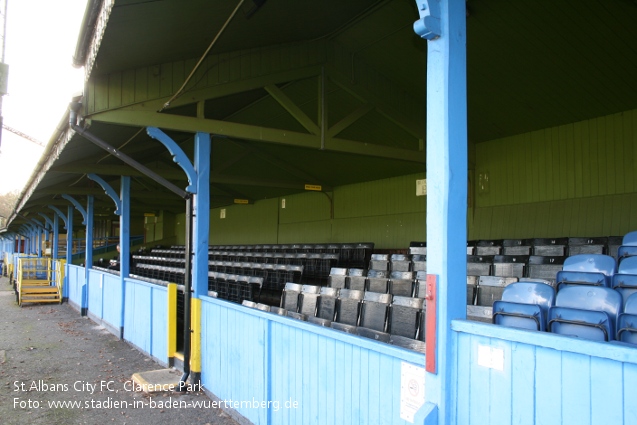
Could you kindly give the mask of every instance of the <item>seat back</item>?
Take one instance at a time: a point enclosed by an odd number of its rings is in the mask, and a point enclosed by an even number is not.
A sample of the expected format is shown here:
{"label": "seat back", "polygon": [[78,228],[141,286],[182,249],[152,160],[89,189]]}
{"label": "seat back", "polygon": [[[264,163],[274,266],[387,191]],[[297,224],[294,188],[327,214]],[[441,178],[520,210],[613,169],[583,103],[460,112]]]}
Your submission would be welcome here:
{"label": "seat back", "polygon": [[307,316],[315,316],[315,314],[321,287],[319,286],[307,285],[303,285],[301,293],[299,297],[299,305],[298,312]]}
{"label": "seat back", "polygon": [[605,254],[606,248],[608,241],[608,237],[594,237],[586,238],[576,237],[574,238],[568,238],[568,255],[572,256],[580,254]]}
{"label": "seat back", "polygon": [[477,293],[477,301],[476,305],[481,306],[493,306],[494,301],[502,299],[501,298],[505,287],[513,283],[518,281],[518,277],[479,276],[478,281],[478,285],[476,289]]}
{"label": "seat back", "polygon": [[414,284],[413,277],[413,273],[407,271],[403,272],[399,271],[392,271],[390,275],[389,292],[393,295],[395,295],[407,297],[411,297],[413,294]]}
{"label": "seat back", "polygon": [[580,254],[568,257],[564,260],[563,270],[555,274],[559,291],[561,285],[566,284],[578,284],[610,287],[612,277],[615,273],[616,263],[614,258],[603,254]]}
{"label": "seat back", "polygon": [[302,285],[294,283],[289,282],[285,284],[281,298],[280,307],[288,311],[296,312],[298,308],[299,296],[302,289]]}
{"label": "seat back", "polygon": [[338,289],[326,287],[321,287],[317,306],[316,317],[323,319],[333,321],[336,311],[336,302],[338,294]]}
{"label": "seat back", "polygon": [[531,253],[532,241],[525,239],[505,239],[503,242],[502,255],[522,255],[529,256]]}
{"label": "seat back", "polygon": [[493,323],[506,326],[520,328],[543,331],[546,330],[546,320],[549,308],[554,305],[555,297],[555,291],[553,287],[547,284],[536,282],[532,282],[520,281],[507,286],[502,293],[502,299],[493,303]]}
{"label": "seat back", "polygon": [[367,278],[367,291],[379,293],[387,293],[389,280],[387,277],[387,272],[380,270],[369,270]]}
{"label": "seat back", "polygon": [[412,256],[412,271],[416,272],[421,271],[426,271],[427,268],[427,264],[426,255],[418,254]]}
{"label": "seat back", "polygon": [[336,322],[354,326],[358,325],[358,318],[360,311],[360,305],[365,293],[361,291],[346,289],[341,289],[337,300],[336,309]]}
{"label": "seat back", "polygon": [[611,283],[611,287],[619,292],[622,296],[625,305],[628,299],[633,293],[637,293],[637,256],[633,257],[629,257],[625,259],[619,264],[617,273],[612,278]]}
{"label": "seat back", "polygon": [[565,256],[568,243],[568,238],[537,238],[533,240],[533,250],[532,254],[538,256]]}
{"label": "seat back", "polygon": [[397,335],[408,338],[415,339],[419,336],[419,332],[425,332],[420,327],[421,315],[424,315],[425,300],[420,298],[405,297],[399,296],[394,296],[390,309],[389,317],[388,332],[393,335]]}
{"label": "seat back", "polygon": [[409,257],[405,255],[399,254],[393,254],[390,258],[390,269],[393,273],[393,271],[403,272],[407,272],[411,271],[411,262]]}
{"label": "seat back", "polygon": [[527,277],[535,279],[544,279],[554,284],[556,279],[557,272],[561,271],[565,258],[564,256],[543,256],[533,255],[529,257]]}
{"label": "seat back", "polygon": [[348,271],[348,275],[345,281],[345,288],[353,290],[365,291],[366,283],[367,278],[366,278],[364,270],[360,269],[350,268]]}
{"label": "seat back", "polygon": [[637,292],[626,299],[624,307],[624,311],[619,317],[617,327],[617,340],[633,344],[637,344]]}
{"label": "seat back", "polygon": [[496,255],[493,259],[493,275],[503,277],[516,277],[521,278],[525,276],[526,265],[528,262],[529,257],[522,255]]}
{"label": "seat back", "polygon": [[479,255],[467,255],[467,275],[477,276],[490,275],[493,261],[493,256]]}
{"label": "seat back", "polygon": [[487,255],[491,256],[496,255],[500,255],[502,248],[502,240],[481,240],[476,243],[475,249],[475,255],[481,256],[485,256]]}
{"label": "seat back", "polygon": [[389,268],[389,255],[385,254],[372,254],[369,264],[369,270],[378,270],[387,271]]}
{"label": "seat back", "polygon": [[419,242],[413,241],[411,242],[410,243],[409,250],[409,254],[412,255],[425,255],[426,257],[427,251],[427,247],[426,242]]}
{"label": "seat back", "polygon": [[556,333],[570,335],[593,340],[613,340],[615,336],[615,326],[623,303],[619,293],[609,288],[603,287],[581,286],[566,286],[557,293],[555,305],[549,309],[548,326],[549,331]]}
{"label": "seat back", "polygon": [[366,292],[363,301],[361,309],[359,326],[382,332],[385,332],[386,328],[388,306],[390,305],[392,297],[390,294],[383,294],[372,292]]}
{"label": "seat back", "polygon": [[327,286],[334,288],[340,289],[345,287],[345,280],[347,276],[347,268],[338,268],[334,267],[330,269],[330,273],[328,277]]}

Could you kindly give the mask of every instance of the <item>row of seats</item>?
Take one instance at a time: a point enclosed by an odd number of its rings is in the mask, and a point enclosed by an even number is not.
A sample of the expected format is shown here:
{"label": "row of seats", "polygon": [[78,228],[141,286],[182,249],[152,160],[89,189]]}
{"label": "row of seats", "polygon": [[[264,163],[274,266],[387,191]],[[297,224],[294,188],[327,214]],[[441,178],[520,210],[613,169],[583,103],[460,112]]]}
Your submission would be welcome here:
{"label": "row of seats", "polygon": [[422,271],[416,272],[393,271],[391,272],[375,270],[370,270],[366,272],[362,269],[356,269],[332,268],[328,280],[328,287],[336,289],[343,289],[364,291],[410,297],[415,296],[416,298],[421,290],[421,281],[426,280],[426,272]]}
{"label": "row of seats", "polygon": [[608,237],[573,237],[551,238],[517,239],[486,240],[472,241],[467,242],[467,255],[525,255],[548,256],[568,256],[587,253],[606,254],[616,257],[618,248],[622,245],[623,238],[619,236],[612,236]]}
{"label": "row of seats", "polygon": [[556,293],[554,288],[546,284],[535,282],[517,282],[505,287],[501,300],[495,301],[493,307],[493,323],[506,326],[531,330],[544,331],[598,341],[610,341],[615,340],[637,345],[637,294],[630,295],[623,304],[619,293],[609,288],[600,286],[575,285],[564,287]]}
{"label": "row of seats", "polygon": [[[274,244],[252,245],[210,245],[209,250],[211,257],[225,251],[229,255],[233,252],[242,252],[245,256],[247,253],[258,254],[332,254],[338,257],[337,265],[341,267],[351,267],[366,268],[374,248],[374,243],[342,243],[340,244]],[[185,256],[185,246],[174,245],[167,249],[159,247],[152,250],[151,252],[161,255],[178,256]],[[218,260],[225,260],[222,257]]]}
{"label": "row of seats", "polygon": [[374,292],[294,284],[290,283],[285,286],[279,308],[244,301],[245,306],[256,308],[295,319],[307,321],[314,324],[366,337],[417,351],[424,352],[424,340],[425,300],[421,298],[396,296]]}

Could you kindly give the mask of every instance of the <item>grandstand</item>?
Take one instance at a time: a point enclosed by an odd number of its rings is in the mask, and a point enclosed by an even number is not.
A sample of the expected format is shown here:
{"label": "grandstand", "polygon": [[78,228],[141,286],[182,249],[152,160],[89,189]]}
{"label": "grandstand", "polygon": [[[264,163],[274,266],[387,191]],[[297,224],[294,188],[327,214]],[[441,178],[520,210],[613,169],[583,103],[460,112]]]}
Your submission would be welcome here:
{"label": "grandstand", "polygon": [[[634,79],[637,8],[630,0],[543,2],[358,0],[311,3],[289,0],[239,3],[232,1],[89,1],[74,60],[86,70],[85,90],[65,113],[1,235],[4,269],[15,281],[22,257],[43,255],[43,240],[51,241],[55,254],[60,233],[67,233],[66,242],[82,237],[89,248],[97,236],[119,236],[119,270],[112,270],[89,249],[75,262],[67,248],[62,299],[163,365],[175,366],[217,398],[299,401],[300,409],[235,409],[228,412],[241,423],[268,424],[534,424],[637,424],[636,282],[637,218],[632,208],[636,200],[637,86]],[[130,247],[132,234],[145,234],[143,246]],[[223,27],[217,44],[209,44]]]}

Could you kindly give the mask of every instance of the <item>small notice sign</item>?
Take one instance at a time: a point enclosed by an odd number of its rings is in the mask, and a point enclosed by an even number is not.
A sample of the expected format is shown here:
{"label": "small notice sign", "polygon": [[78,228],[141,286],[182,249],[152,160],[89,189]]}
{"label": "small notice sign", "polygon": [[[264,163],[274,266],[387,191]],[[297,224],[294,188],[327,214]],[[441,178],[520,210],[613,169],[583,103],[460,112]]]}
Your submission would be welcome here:
{"label": "small notice sign", "polygon": [[310,191],[322,191],[322,186],[320,185],[305,184],[304,189]]}
{"label": "small notice sign", "polygon": [[496,348],[482,345],[478,345],[478,365],[489,368],[501,371],[505,370],[504,369],[504,353],[503,349]]}
{"label": "small notice sign", "polygon": [[401,393],[400,418],[414,424],[414,416],[425,403],[425,369],[421,367],[408,363],[402,361],[401,366]]}

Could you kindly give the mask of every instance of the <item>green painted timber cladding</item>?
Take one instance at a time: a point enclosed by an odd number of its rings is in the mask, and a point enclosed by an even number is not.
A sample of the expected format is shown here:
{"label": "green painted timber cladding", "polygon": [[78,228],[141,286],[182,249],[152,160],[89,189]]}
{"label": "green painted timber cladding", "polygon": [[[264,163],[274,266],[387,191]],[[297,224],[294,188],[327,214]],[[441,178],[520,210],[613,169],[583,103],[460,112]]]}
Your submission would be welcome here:
{"label": "green painted timber cladding", "polygon": [[637,192],[637,173],[635,169],[635,159],[637,155],[637,109],[616,114],[482,143],[476,145],[476,175],[489,173],[489,186],[487,192],[476,186],[476,209],[469,217],[470,239],[524,238],[529,237],[593,236],[622,235],[637,228]]}

